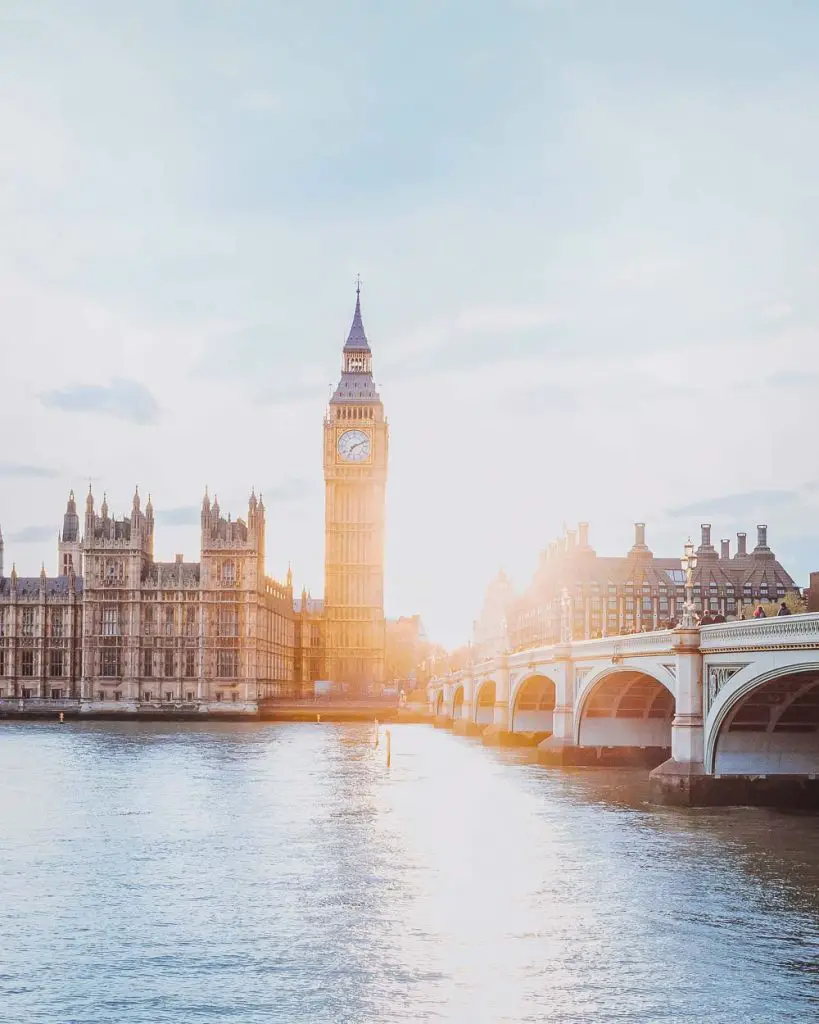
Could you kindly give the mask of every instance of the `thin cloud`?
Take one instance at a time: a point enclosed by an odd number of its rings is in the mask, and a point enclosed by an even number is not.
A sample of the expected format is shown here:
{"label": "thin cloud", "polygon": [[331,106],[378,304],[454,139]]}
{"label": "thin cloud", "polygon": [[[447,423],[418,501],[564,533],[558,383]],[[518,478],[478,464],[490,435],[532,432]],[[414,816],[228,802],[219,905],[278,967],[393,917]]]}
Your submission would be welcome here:
{"label": "thin cloud", "polygon": [[519,415],[548,414],[558,412],[564,415],[577,405],[578,395],[574,389],[550,385],[540,385],[512,391],[500,396],[497,402],[498,409],[506,414]]}
{"label": "thin cloud", "polygon": [[163,526],[187,526],[194,525],[199,522],[200,510],[199,506],[181,506],[167,509],[158,509],[156,513],[156,517],[158,525]]}
{"label": "thin cloud", "polygon": [[55,478],[59,475],[59,471],[50,467],[44,467],[27,464],[0,462],[0,477],[8,478],[51,479]]}
{"label": "thin cloud", "polygon": [[403,376],[445,372],[452,369],[462,371],[500,362],[512,362],[570,348],[570,324],[565,314],[551,308],[522,307],[477,307],[465,310],[450,320],[438,322],[413,331],[412,336],[387,354],[384,365],[397,367]]}
{"label": "thin cloud", "polygon": [[761,509],[780,508],[791,504],[799,500],[801,491],[795,490],[767,490],[763,489],[715,497],[669,509],[668,514],[674,517],[693,515],[742,515],[754,510]]}
{"label": "thin cloud", "polygon": [[329,392],[329,386],[323,388],[321,384],[296,382],[291,384],[272,384],[257,391],[254,396],[255,403],[262,406],[284,406],[302,403],[320,401],[323,391]]}
{"label": "thin cloud", "polygon": [[9,541],[22,544],[31,543],[38,543],[55,538],[57,531],[53,525],[31,525],[9,536]]}
{"label": "thin cloud", "polygon": [[314,494],[314,488],[308,480],[300,478],[289,478],[267,488],[262,493],[266,504],[294,502],[300,501]]}
{"label": "thin cloud", "polygon": [[142,383],[126,378],[113,378],[109,385],[76,385],[40,394],[40,400],[44,406],[67,412],[106,415],[131,422],[138,425],[148,425],[157,422],[159,415],[159,405],[150,391]]}
{"label": "thin cloud", "polygon": [[819,373],[802,371],[781,371],[768,376],[765,383],[769,386],[778,387],[791,387],[803,389],[815,389],[819,381]]}

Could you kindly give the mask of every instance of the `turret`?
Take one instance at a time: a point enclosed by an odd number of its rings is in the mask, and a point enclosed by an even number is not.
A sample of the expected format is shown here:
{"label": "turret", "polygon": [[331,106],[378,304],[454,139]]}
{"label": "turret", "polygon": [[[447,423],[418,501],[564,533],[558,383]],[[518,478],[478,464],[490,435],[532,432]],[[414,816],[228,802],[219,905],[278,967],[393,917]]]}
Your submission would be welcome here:
{"label": "turret", "polygon": [[[72,565],[76,573],[82,573],[81,555],[82,549],[79,520],[73,488],[69,494],[64,517],[62,530],[58,536],[58,573],[66,576]],[[88,522],[89,506],[93,517],[93,501],[89,488],[89,494],[86,504],[86,533],[90,532]]]}
{"label": "turret", "polygon": [[4,558],[4,543],[2,534],[2,530],[0,527],[0,580],[2,580],[4,576],[3,564]]}
{"label": "turret", "polygon": [[258,501],[255,494],[255,488],[252,488],[248,503],[248,528],[251,533],[258,533]]}
{"label": "turret", "polygon": [[94,502],[91,485],[89,482],[89,488],[86,500],[85,525],[84,537],[90,537],[93,532],[94,516],[95,518]]}
{"label": "turret", "polygon": [[107,520],[108,516],[109,508],[107,502],[107,494],[108,493],[104,492],[103,501],[100,510],[100,515],[103,520]]}

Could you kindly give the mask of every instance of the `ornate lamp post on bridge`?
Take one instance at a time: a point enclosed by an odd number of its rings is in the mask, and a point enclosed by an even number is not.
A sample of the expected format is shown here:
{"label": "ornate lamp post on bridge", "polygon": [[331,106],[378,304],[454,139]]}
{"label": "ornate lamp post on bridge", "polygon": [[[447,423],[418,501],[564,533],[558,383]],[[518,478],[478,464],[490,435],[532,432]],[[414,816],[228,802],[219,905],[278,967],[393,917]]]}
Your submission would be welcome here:
{"label": "ornate lamp post on bridge", "polygon": [[697,563],[697,557],[694,551],[694,546],[690,538],[684,547],[684,554],[681,560],[681,567],[685,577],[685,600],[680,625],[684,628],[694,628],[697,624],[696,611],[693,599],[693,576]]}

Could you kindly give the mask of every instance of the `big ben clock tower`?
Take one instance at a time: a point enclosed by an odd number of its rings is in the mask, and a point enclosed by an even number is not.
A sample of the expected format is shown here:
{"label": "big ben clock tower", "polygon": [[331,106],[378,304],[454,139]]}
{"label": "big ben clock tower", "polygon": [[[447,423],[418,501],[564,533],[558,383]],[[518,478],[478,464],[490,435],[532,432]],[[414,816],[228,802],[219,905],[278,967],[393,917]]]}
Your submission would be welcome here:
{"label": "big ben clock tower", "polygon": [[344,347],[341,378],[330,401],[324,423],[325,530],[325,620],[328,673],[331,681],[347,685],[351,693],[367,693],[383,682],[385,637],[383,605],[385,490],[388,459],[388,428],[383,407],[372,377],[372,355],[363,326],[358,285],[354,318]]}

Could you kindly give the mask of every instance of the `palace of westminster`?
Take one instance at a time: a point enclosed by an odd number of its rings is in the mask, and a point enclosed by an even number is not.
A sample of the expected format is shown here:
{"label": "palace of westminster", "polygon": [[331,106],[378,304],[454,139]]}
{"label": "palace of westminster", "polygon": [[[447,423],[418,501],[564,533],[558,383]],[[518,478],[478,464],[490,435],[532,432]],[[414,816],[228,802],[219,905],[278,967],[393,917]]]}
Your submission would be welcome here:
{"label": "palace of westminster", "polygon": [[[418,617],[385,622],[383,603],[385,497],[388,457],[388,425],[372,373],[372,354],[363,326],[358,289],[352,325],[343,349],[341,376],[324,417],[325,539],[325,599],[293,595],[291,573],[283,583],[265,576],[265,507],[261,495],[250,494],[246,519],[226,517],[206,492],[202,503],[200,561],[157,562],[154,558],[155,513],[149,496],[144,509],[137,489],[133,496],[130,517],[112,518],[105,497],[98,509],[89,488],[82,525],[73,492],[69,497],[58,542],[58,576],[26,578],[4,572],[2,533],[0,537],[0,699],[72,700],[84,711],[186,710],[200,712],[255,712],[264,699],[307,696],[320,679],[351,695],[375,694],[391,676],[390,636],[414,643],[408,666],[418,649]],[[646,544],[644,524],[636,525],[634,548],[623,558],[599,558],[589,544],[587,523],[546,549],[528,590],[516,596],[503,573],[490,584],[472,641],[483,655],[557,640],[562,606],[571,601],[572,636],[578,638],[658,627],[674,616],[684,597],[679,559],[655,558]],[[695,591],[697,604],[731,614],[754,601],[780,598],[797,587],[767,545],[767,527],[759,527],[757,547],[747,552],[744,533],[733,557],[725,540],[718,554],[705,525],[700,546]]]}
{"label": "palace of westminster", "polygon": [[0,699],[80,700],[85,711],[136,710],[158,706],[200,711],[254,711],[261,699],[312,693],[315,680],[330,680],[351,694],[375,693],[384,681],[386,632],[383,608],[383,564],[385,492],[388,457],[388,426],[373,378],[371,350],[363,326],[358,290],[353,322],[343,350],[342,373],[324,418],[325,534],[325,599],[316,601],[305,592],[294,599],[290,570],[284,583],[265,576],[265,509],[262,496],[250,495],[246,518],[231,519],[206,492],[202,503],[200,560],[161,562],[154,560],[155,518],[150,496],[143,509],[138,490],[134,493],[129,517],[111,518],[105,497],[98,509],[89,488],[82,522],[72,490],[58,538],[58,576],[25,578],[4,570],[4,544],[0,533]]}

